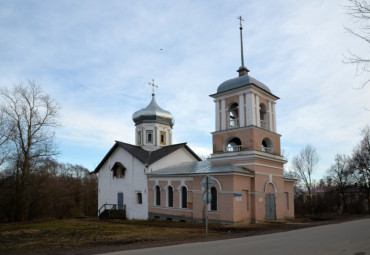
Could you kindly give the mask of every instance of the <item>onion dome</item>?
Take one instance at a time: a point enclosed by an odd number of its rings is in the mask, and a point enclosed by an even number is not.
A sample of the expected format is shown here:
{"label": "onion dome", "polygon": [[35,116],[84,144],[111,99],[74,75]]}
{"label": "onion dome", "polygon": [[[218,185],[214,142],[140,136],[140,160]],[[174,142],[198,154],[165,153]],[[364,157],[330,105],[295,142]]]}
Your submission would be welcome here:
{"label": "onion dome", "polygon": [[252,77],[247,74],[245,74],[236,78],[230,79],[220,84],[217,90],[217,93],[220,93],[238,88],[248,85],[253,84],[262,89],[270,93],[272,93],[271,92],[268,86],[259,81]]}
{"label": "onion dome", "polygon": [[171,113],[159,107],[155,100],[155,95],[153,92],[152,97],[152,99],[150,103],[147,107],[140,110],[134,113],[132,117],[135,124],[136,125],[143,123],[158,123],[171,126],[171,129],[174,124],[174,119]]}

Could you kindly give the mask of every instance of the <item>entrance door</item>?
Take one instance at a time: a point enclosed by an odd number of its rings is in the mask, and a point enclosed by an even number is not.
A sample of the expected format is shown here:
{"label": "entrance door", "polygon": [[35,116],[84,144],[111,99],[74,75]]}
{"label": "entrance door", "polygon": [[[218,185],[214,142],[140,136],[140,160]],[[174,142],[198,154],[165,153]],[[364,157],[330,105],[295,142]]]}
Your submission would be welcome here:
{"label": "entrance door", "polygon": [[276,219],[275,202],[275,194],[266,194],[265,198],[266,212],[266,220],[272,220]]}
{"label": "entrance door", "polygon": [[117,198],[118,210],[123,210],[124,208],[123,209],[124,205],[123,207],[124,203],[124,199],[123,194],[122,192],[118,193],[117,194]]}

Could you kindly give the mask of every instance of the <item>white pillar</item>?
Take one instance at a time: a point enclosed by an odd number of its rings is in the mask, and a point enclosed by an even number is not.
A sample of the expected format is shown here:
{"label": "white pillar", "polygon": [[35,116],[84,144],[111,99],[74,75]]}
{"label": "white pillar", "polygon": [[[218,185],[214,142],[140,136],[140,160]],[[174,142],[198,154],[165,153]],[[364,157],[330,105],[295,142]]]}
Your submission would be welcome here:
{"label": "white pillar", "polygon": [[244,127],[245,126],[244,111],[244,94],[240,94],[242,95],[239,95],[239,125],[240,127]]}
{"label": "white pillar", "polygon": [[222,99],[221,102],[221,130],[225,130],[226,128],[226,123],[225,108],[225,99]]}
{"label": "white pillar", "polygon": [[260,105],[259,101],[259,97],[258,95],[254,95],[256,96],[255,105],[256,122],[256,126],[259,127],[261,127],[260,118],[259,103]]}
{"label": "white pillar", "polygon": [[276,125],[276,116],[275,107],[276,103],[274,102],[272,103],[273,115],[273,132],[277,133],[275,132],[277,132]]}
{"label": "white pillar", "polygon": [[219,106],[220,108],[219,100],[215,100],[215,127],[216,131],[219,131],[220,129],[220,110]]}
{"label": "white pillar", "polygon": [[272,133],[273,131],[273,111],[272,107],[273,103],[272,105],[271,101],[268,101],[269,115],[269,119],[268,128]]}
{"label": "white pillar", "polygon": [[253,95],[250,91],[247,95],[246,93],[246,126],[248,126],[253,125],[254,115],[254,106],[253,101],[254,103],[253,96]]}

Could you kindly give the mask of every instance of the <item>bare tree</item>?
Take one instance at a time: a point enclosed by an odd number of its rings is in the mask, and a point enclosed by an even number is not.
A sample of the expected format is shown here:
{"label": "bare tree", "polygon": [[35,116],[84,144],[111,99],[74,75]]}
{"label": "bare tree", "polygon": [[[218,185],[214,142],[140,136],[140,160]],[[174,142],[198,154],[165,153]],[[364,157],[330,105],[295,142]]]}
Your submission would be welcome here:
{"label": "bare tree", "polygon": [[370,129],[368,125],[363,131],[363,138],[354,150],[351,162],[351,171],[359,187],[362,194],[367,201],[367,207],[370,214]]}
{"label": "bare tree", "polygon": [[328,172],[332,183],[340,194],[341,202],[340,204],[344,211],[347,211],[347,208],[345,194],[348,187],[350,185],[351,175],[349,171],[349,165],[350,161],[349,157],[343,154],[337,154],[335,157],[335,162],[331,166]]}
{"label": "bare tree", "polygon": [[[347,14],[351,16],[356,24],[358,25],[357,29],[353,28],[345,27],[345,28],[349,33],[362,40],[366,43],[370,43],[370,23],[369,25],[370,17],[370,2],[363,0],[348,0],[349,5],[345,6],[347,10]],[[349,50],[348,55],[344,58],[346,58],[345,63],[355,64],[357,69],[357,74],[365,72],[370,72],[370,56],[361,56],[354,52]],[[363,83],[362,88],[370,82],[370,79],[368,79]]]}
{"label": "bare tree", "polygon": [[13,130],[12,134],[9,138],[11,145],[11,157],[8,157],[9,163],[13,168],[16,174],[16,186],[17,220],[24,220],[26,213],[26,204],[25,195],[27,191],[28,179],[31,172],[35,170],[38,163],[41,159],[52,156],[57,154],[56,147],[54,143],[54,139],[55,135],[54,130],[58,125],[59,107],[54,100],[42,92],[40,87],[33,82],[28,82],[27,85],[18,84],[13,86],[12,90],[0,89],[0,95],[3,99],[3,103],[1,109],[5,122]]}
{"label": "bare tree", "polygon": [[319,156],[316,150],[313,146],[309,145],[306,145],[300,152],[299,154],[293,157],[292,163],[292,167],[297,173],[306,189],[307,189],[310,208],[311,212],[313,211],[312,202],[312,191],[314,182],[312,178],[312,176],[318,165],[319,160]]}
{"label": "bare tree", "polygon": [[10,151],[8,146],[9,144],[9,140],[13,133],[15,127],[11,124],[10,124],[5,116],[4,112],[0,111],[0,166],[4,163],[8,156]]}

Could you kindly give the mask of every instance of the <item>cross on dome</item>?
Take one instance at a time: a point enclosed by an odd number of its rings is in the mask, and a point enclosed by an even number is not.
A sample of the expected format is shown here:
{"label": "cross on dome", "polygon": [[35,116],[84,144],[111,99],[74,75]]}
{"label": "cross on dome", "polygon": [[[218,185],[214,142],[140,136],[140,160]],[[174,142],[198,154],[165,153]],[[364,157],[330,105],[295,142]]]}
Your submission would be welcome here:
{"label": "cross on dome", "polygon": [[152,86],[152,96],[154,96],[155,95],[154,90],[155,87],[158,88],[158,86],[154,84],[154,79],[152,79],[152,83],[149,82],[148,84],[151,86]]}

